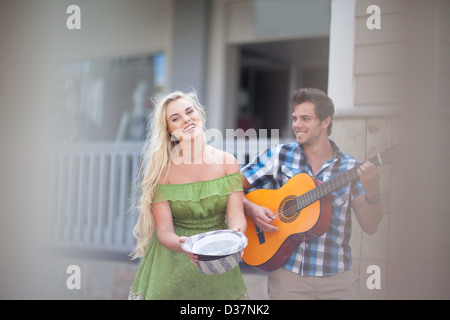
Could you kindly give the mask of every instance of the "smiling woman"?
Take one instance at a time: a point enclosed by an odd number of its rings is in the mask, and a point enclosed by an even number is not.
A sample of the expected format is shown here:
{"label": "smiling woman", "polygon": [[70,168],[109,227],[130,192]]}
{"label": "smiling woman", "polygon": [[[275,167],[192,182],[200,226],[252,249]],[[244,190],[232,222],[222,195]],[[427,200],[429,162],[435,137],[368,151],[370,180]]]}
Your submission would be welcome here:
{"label": "smiling woman", "polygon": [[[174,92],[168,95],[159,102],[154,111],[152,131],[147,141],[148,149],[144,150],[145,159],[142,168],[141,198],[139,204],[139,218],[133,232],[137,239],[137,247],[133,254],[134,258],[143,257],[130,291],[130,299],[237,299],[247,294],[239,266],[223,274],[211,275],[202,274],[196,266],[198,257],[183,250],[182,243],[186,242],[186,237],[214,230],[229,229],[245,232],[246,226],[243,209],[243,198],[241,174],[236,159],[232,155],[207,145],[204,126],[205,120],[204,110],[193,93]],[[211,157],[217,161],[210,161]]]}

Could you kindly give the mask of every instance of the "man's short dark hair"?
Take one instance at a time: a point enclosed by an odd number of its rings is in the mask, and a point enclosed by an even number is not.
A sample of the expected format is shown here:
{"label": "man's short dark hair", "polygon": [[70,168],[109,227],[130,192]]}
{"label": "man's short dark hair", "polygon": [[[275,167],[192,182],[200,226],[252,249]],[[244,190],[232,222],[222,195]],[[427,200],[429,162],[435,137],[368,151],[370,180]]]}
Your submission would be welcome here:
{"label": "man's short dark hair", "polygon": [[[313,88],[302,88],[295,91],[292,95],[289,101],[289,106],[292,112],[294,112],[296,106],[302,103],[307,102],[312,102],[315,106],[315,112],[320,121],[322,121],[329,117],[333,118],[334,110],[334,104],[332,100],[328,97],[326,93],[319,89]],[[332,120],[328,128],[328,137],[332,131]]]}

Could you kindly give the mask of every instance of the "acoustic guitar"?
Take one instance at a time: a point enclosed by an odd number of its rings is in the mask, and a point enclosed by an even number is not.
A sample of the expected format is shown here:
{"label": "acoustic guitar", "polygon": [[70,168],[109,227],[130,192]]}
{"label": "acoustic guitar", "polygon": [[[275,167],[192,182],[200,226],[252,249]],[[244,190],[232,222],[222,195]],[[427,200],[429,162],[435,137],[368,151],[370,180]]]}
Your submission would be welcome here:
{"label": "acoustic guitar", "polygon": [[[280,188],[275,190],[267,189],[260,189],[249,192],[246,196],[247,199],[263,207],[270,209],[276,217],[271,223],[279,229],[275,232],[265,232],[257,226],[249,216],[245,215],[247,222],[247,229],[245,234],[248,239],[248,243],[242,260],[247,264],[263,271],[271,271],[283,265],[300,243],[306,240],[319,237],[327,231],[331,221],[331,211],[332,192],[359,178],[357,166],[323,183],[305,173],[296,174]],[[395,162],[397,146],[391,146],[368,160],[376,166]]]}

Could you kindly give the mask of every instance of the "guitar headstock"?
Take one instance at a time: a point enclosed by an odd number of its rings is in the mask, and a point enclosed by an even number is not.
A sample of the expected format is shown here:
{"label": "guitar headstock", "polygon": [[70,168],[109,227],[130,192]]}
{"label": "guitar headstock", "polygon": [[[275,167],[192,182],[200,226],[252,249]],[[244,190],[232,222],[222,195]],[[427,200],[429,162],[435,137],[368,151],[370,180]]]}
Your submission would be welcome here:
{"label": "guitar headstock", "polygon": [[388,147],[381,152],[377,155],[380,164],[397,164],[401,158],[402,153],[401,151],[402,143],[399,143]]}

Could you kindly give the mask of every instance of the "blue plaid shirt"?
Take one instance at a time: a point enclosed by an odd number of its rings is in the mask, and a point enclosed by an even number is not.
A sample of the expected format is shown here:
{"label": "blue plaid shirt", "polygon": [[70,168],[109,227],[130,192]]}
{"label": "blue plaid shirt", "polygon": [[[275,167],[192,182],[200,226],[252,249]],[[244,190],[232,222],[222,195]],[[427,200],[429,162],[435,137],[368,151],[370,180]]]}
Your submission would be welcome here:
{"label": "blue plaid shirt", "polygon": [[[349,243],[351,232],[351,200],[357,196],[366,193],[359,180],[332,192],[334,199],[331,203],[332,209],[332,219],[331,224],[327,231],[319,238],[311,239],[301,243],[284,265],[285,269],[306,276],[328,276],[340,273],[351,268],[351,249]],[[334,158],[330,161],[325,162],[314,176],[313,172],[302,146],[295,142],[275,146],[261,153],[250,163],[241,169],[250,184],[255,188],[277,189],[284,185],[293,175],[300,173],[308,173],[324,183],[335,176],[353,168],[358,162],[353,158],[339,150],[335,143],[329,140],[334,150]]]}

